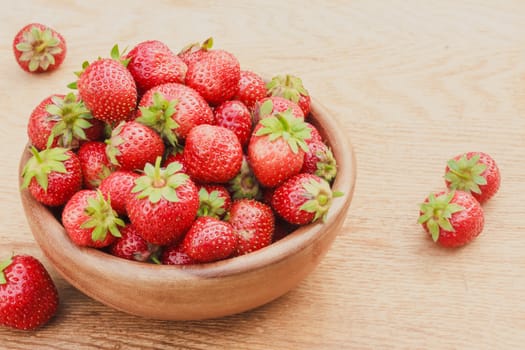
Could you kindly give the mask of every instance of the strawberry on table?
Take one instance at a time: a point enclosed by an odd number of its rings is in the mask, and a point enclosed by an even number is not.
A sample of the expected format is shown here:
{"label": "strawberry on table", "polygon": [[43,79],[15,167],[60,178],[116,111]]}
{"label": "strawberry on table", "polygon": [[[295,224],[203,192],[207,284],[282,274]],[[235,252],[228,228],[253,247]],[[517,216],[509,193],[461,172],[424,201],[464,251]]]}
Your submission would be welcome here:
{"label": "strawberry on table", "polygon": [[154,166],[148,162],[144,169],[144,175],[136,179],[134,187],[126,205],[126,210],[130,220],[135,226],[140,235],[148,242],[159,245],[166,245],[177,241],[189,229],[196,217],[199,206],[199,199],[197,187],[187,175],[181,172],[181,164],[175,161],[165,168],[161,168],[161,158],[158,157]]}
{"label": "strawberry on table", "polygon": [[122,121],[129,119],[136,107],[137,101],[137,91],[136,84],[131,74],[126,67],[127,62],[121,60],[120,54],[116,44],[111,51],[111,58],[101,58],[91,63],[84,63],[77,82],[70,85],[73,88],[78,88],[79,95],[94,117],[111,125],[115,125]]}
{"label": "strawberry on table", "polygon": [[303,173],[292,177],[274,190],[271,200],[271,204],[273,208],[283,219],[292,224],[301,225],[308,224],[316,221],[320,219],[324,222],[326,219],[334,197],[342,195],[340,192],[333,192],[327,181],[313,174],[307,174]]}
{"label": "strawberry on table", "polygon": [[220,219],[224,217],[230,209],[231,205],[231,197],[228,191],[225,187],[221,185],[209,184],[204,184],[199,187],[199,205],[198,216],[208,216]]}
{"label": "strawberry on table", "polygon": [[299,173],[303,165],[304,159],[304,152],[308,151],[308,147],[304,139],[310,138],[310,130],[301,118],[296,118],[292,113],[290,109],[284,112],[274,114],[261,120],[256,127],[248,145],[248,157],[250,165],[257,179],[262,186],[269,187],[273,187],[277,186],[287,179],[294,175]]}
{"label": "strawberry on table", "polygon": [[243,148],[247,143],[251,134],[252,128],[252,119],[249,109],[240,101],[234,100],[230,100],[224,102],[216,108],[214,112],[215,120],[215,125],[224,127],[233,131],[238,138]]}
{"label": "strawberry on table", "polygon": [[99,248],[109,246],[117,237],[121,237],[119,226],[125,226],[124,222],[118,215],[111,206],[110,200],[105,198],[103,194],[98,190],[80,190],[73,195],[64,208],[62,215],[62,223],[66,232],[75,245]]}
{"label": "strawberry on table", "polygon": [[131,171],[125,171],[117,170],[102,180],[99,187],[100,191],[104,194],[106,198],[110,198],[112,208],[120,215],[127,215],[126,208],[126,204],[131,191],[135,184],[135,179],[139,177],[139,174]]}
{"label": "strawberry on table", "polygon": [[67,52],[66,43],[62,35],[57,31],[46,25],[38,23],[32,23],[23,27],[16,35],[13,41],[13,51],[17,62],[22,69],[28,72],[33,73],[51,72],[59,67],[64,60]]}
{"label": "strawberry on table", "polygon": [[237,238],[230,223],[226,222],[208,216],[204,216],[197,219],[186,234],[182,243],[184,251],[195,261],[201,263],[211,262],[221,260],[230,257],[235,251],[237,244]]}
{"label": "strawberry on table", "polygon": [[106,178],[111,172],[112,165],[107,156],[106,151],[106,143],[99,141],[91,141],[82,144],[77,153],[81,165],[84,187],[88,189],[94,189],[98,188],[104,178]]}
{"label": "strawberry on table", "polygon": [[78,98],[72,92],[66,95],[54,94],[46,98],[34,109],[29,118],[27,129],[29,140],[33,146],[40,150],[45,149],[51,133],[55,134],[52,146],[58,146],[76,149],[84,141],[101,139],[104,131],[104,124],[100,121],[93,118],[90,112]]}
{"label": "strawberry on table", "polygon": [[181,84],[173,83],[169,83],[154,87],[146,92],[140,101],[136,121],[155,129],[170,145],[174,146],[180,141],[184,141],[192,128],[201,124],[213,124],[214,120],[213,112],[207,103],[196,91],[189,87]]}
{"label": "strawberry on table", "polygon": [[298,77],[290,74],[285,75],[278,75],[272,78],[272,80],[266,85],[269,95],[274,96],[279,96],[298,104],[303,112],[304,116],[309,116],[311,100],[308,91],[304,88],[302,80]]}
{"label": "strawberry on table", "polygon": [[267,205],[252,199],[243,199],[235,201],[232,205],[228,221],[232,226],[235,233],[238,239],[236,254],[241,255],[249,253],[258,250],[271,244],[275,228],[275,218],[272,209]]}
{"label": "strawberry on table", "polygon": [[230,130],[220,126],[202,124],[193,128],[188,135],[184,150],[184,162],[188,175],[197,182],[208,183],[226,183],[234,177],[239,171],[241,167],[243,154],[241,145],[236,135]]}
{"label": "strawberry on table", "polygon": [[15,255],[0,263],[0,324],[17,329],[24,330],[32,330],[46,324],[56,313],[59,303],[59,296],[55,285],[47,270],[41,262],[32,256],[26,255]]}
{"label": "strawberry on table", "polygon": [[156,259],[156,255],[160,249],[160,247],[149,243],[138,233],[133,224],[129,224],[120,229],[121,237],[116,239],[109,247],[109,252],[113,255],[125,259],[143,262]]}
{"label": "strawberry on table", "polygon": [[448,161],[445,171],[445,180],[447,187],[451,190],[462,190],[470,193],[482,204],[491,198],[496,194],[500,187],[501,177],[499,169],[494,159],[486,153],[480,152],[468,152],[456,156]]}
{"label": "strawberry on table", "polygon": [[39,151],[34,147],[31,147],[32,156],[24,166],[21,176],[23,177],[22,189],[27,188],[33,197],[38,201],[48,206],[59,206],[65,204],[82,186],[82,173],[80,161],[76,154],[70,150],[62,147],[49,148]]}
{"label": "strawberry on table", "polygon": [[266,84],[261,76],[251,71],[241,70],[240,74],[240,78],[238,87],[238,91],[234,97],[235,100],[239,100],[251,110],[254,108],[257,102],[263,99],[267,96]]}
{"label": "strawberry on table", "polygon": [[115,168],[119,170],[142,170],[146,163],[154,163],[156,158],[163,155],[165,148],[163,141],[159,135],[151,128],[135,121],[129,121],[127,122],[122,122],[114,128],[110,138],[106,140],[106,153],[110,161]]}
{"label": "strawberry on table", "polygon": [[484,215],[482,207],[476,199],[470,194],[463,191],[457,190],[455,191],[444,191],[436,193],[431,193],[420,206],[420,214],[418,221],[431,236],[434,241],[445,247],[456,247],[464,245],[470,242],[474,239],[482,232],[484,225]]}
{"label": "strawberry on table", "polygon": [[129,61],[127,67],[136,82],[139,94],[143,94],[146,91],[156,86],[166,83],[184,83],[187,67],[180,57],[173,53],[165,43],[157,40],[148,40],[138,44],[125,56]]}

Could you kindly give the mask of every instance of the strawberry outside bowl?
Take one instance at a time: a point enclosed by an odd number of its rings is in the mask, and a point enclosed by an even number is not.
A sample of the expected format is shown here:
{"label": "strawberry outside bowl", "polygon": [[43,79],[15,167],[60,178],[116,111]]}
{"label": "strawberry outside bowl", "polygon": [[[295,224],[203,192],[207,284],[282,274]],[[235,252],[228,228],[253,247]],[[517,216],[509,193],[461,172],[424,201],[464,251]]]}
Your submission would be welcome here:
{"label": "strawberry outside bowl", "polygon": [[[336,190],[343,192],[343,196],[334,199],[326,221],[302,226],[282,239],[263,249],[241,256],[212,263],[181,266],[149,264],[122,259],[92,248],[80,247],[71,242],[60,222],[51,210],[35,200],[26,188],[20,192],[22,204],[31,230],[36,241],[47,258],[61,276],[80,291],[103,304],[127,313],[153,319],[176,320],[193,320],[215,318],[243,312],[265,304],[281,296],[299,284],[318,264],[325,255],[343,225],[352,199],[356,176],[356,167],[354,153],[347,136],[332,115],[320,104],[313,99],[310,122],[316,126],[331,148],[338,164],[338,173],[332,187]],[[30,156],[30,152],[26,149],[21,156],[19,173]]]}

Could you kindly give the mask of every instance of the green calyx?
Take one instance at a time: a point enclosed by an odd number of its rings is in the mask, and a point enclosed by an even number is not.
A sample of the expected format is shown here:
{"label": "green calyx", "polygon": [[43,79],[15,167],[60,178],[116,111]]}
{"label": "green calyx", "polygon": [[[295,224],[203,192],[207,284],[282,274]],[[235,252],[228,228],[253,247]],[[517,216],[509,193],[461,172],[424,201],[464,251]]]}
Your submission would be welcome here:
{"label": "green calyx", "polygon": [[314,179],[310,179],[302,185],[305,190],[304,196],[308,199],[300,208],[300,209],[310,213],[315,213],[312,223],[320,219],[324,222],[326,221],[328,211],[332,203],[333,198],[342,196],[342,192],[332,192],[329,184],[326,180],[322,179],[318,181]]}
{"label": "green calyx", "polygon": [[224,205],[226,201],[220,195],[219,191],[215,190],[209,192],[204,188],[199,189],[199,207],[198,211],[197,216],[208,216],[220,219],[225,213]]}
{"label": "green calyx", "polygon": [[42,30],[35,26],[33,26],[30,31],[23,32],[23,40],[14,47],[22,53],[19,59],[22,61],[29,62],[28,66],[30,71],[33,72],[40,68],[45,71],[50,67],[48,66],[55,64],[55,60],[54,56],[61,53],[63,50],[60,46],[60,40],[54,36],[50,28]]}
{"label": "green calyx", "polygon": [[316,164],[317,168],[314,174],[324,179],[329,182],[330,182],[336,177],[337,173],[337,165],[336,160],[330,148],[327,147],[326,150],[320,150],[316,152],[316,155],[319,160]]}
{"label": "green calyx", "polygon": [[258,130],[255,135],[260,136],[268,135],[270,141],[272,142],[279,138],[283,138],[288,144],[293,153],[297,154],[300,148],[307,153],[308,147],[305,140],[311,137],[311,130],[303,120],[294,116],[290,108],[284,112],[280,113],[275,113],[274,115],[261,119],[259,123],[264,126]]}
{"label": "green calyx", "polygon": [[63,163],[71,157],[66,153],[68,149],[60,147],[47,148],[39,152],[34,146],[30,150],[33,155],[26,163],[22,171],[23,182],[21,188],[23,189],[28,187],[32,179],[35,178],[38,184],[46,191],[48,187],[48,176],[51,172],[66,173],[67,171]]}
{"label": "green calyx", "polygon": [[7,282],[4,271],[7,267],[11,265],[13,261],[12,258],[12,257],[9,258],[1,262],[0,263],[0,285],[4,284],[8,283]]}
{"label": "green calyx", "polygon": [[487,184],[487,179],[480,175],[486,170],[487,166],[480,161],[480,154],[473,155],[469,160],[466,154],[463,154],[458,160],[451,159],[447,163],[449,170],[445,175],[445,179],[450,183],[449,188],[452,190],[462,190],[468,192],[473,192],[477,194],[481,193],[479,186]]}
{"label": "green calyx", "polygon": [[440,229],[441,229],[451,232],[456,232],[450,222],[452,215],[465,209],[465,208],[457,204],[451,202],[456,192],[452,191],[436,197],[433,193],[428,196],[428,201],[421,204],[420,207],[421,214],[418,219],[418,223],[426,226],[431,235],[434,242],[438,241]]}
{"label": "green calyx", "polygon": [[92,241],[102,241],[106,239],[108,232],[115,237],[121,237],[121,234],[118,228],[119,226],[124,227],[125,223],[112,208],[110,198],[106,200],[100,190],[97,190],[97,196],[88,198],[88,204],[85,209],[85,213],[89,218],[82,223],[81,228],[88,229],[93,229],[92,234]]}
{"label": "green calyx", "polygon": [[79,145],[79,140],[87,140],[85,129],[91,128],[92,124],[88,120],[93,118],[89,110],[87,109],[82,101],[78,101],[76,97],[73,93],[69,93],[63,98],[56,96],[51,97],[52,103],[46,106],[46,111],[49,113],[48,120],[57,122],[52,128],[52,133],[55,137],[59,136],[58,142],[59,146],[67,148],[77,148]]}
{"label": "green calyx", "polygon": [[213,45],[213,38],[209,37],[201,43],[197,43],[199,42],[189,44],[182,48],[180,52],[178,53],[184,53],[198,51],[200,50],[207,51],[211,49]]}
{"label": "green calyx", "polygon": [[266,87],[270,96],[279,96],[294,102],[297,104],[302,94],[304,96],[308,96],[308,91],[304,87],[301,79],[295,76],[287,74],[288,75],[280,75],[273,77],[271,81],[267,83]]}
{"label": "green calyx", "polygon": [[159,133],[163,139],[167,141],[170,145],[175,146],[178,144],[176,135],[174,130],[180,126],[173,118],[176,112],[176,107],[178,103],[178,100],[167,100],[160,92],[155,92],[153,95],[153,104],[147,107],[140,107],[141,115],[136,121],[150,127]]}
{"label": "green calyx", "polygon": [[179,199],[176,193],[176,189],[187,182],[189,178],[189,176],[181,172],[182,166],[179,162],[172,162],[165,168],[161,168],[161,157],[157,157],[155,166],[149,163],[147,163],[144,169],[144,175],[135,180],[135,185],[132,190],[132,193],[137,193],[137,198],[147,198],[153,203],[157,203],[163,198],[168,201],[173,202],[178,202]]}
{"label": "green calyx", "polygon": [[244,157],[243,158],[241,168],[238,174],[234,178],[229,181],[229,189],[232,194],[232,199],[241,199],[245,198],[252,199],[258,199],[262,198],[262,192],[259,184],[248,163]]}
{"label": "green calyx", "polygon": [[115,166],[119,166],[120,165],[116,157],[120,155],[121,153],[119,149],[119,146],[124,143],[124,139],[120,135],[122,129],[125,124],[125,121],[121,121],[116,127],[111,130],[111,135],[105,140],[106,146],[106,154],[111,164]]}

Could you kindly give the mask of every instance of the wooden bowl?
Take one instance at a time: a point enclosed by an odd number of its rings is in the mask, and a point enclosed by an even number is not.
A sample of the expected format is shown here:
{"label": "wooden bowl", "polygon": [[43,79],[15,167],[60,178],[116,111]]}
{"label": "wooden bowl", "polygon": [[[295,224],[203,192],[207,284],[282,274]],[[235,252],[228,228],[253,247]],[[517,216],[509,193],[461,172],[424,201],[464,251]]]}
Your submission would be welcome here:
{"label": "wooden bowl", "polygon": [[[316,125],[331,147],[338,164],[338,173],[333,188],[343,192],[344,196],[334,199],[326,223],[316,223],[301,227],[284,238],[265,248],[249,254],[214,263],[184,266],[158,265],[125,260],[95,249],[79,247],[71,242],[63,227],[50,210],[33,199],[27,190],[21,190],[21,198],[27,219],[35,239],[47,258],[62,277],[82,292],[104,304],[127,313],[155,319],[178,320],[191,320],[215,318],[242,312],[260,306],[277,298],[292,289],[314,269],[328,250],[343,224],[352,198],[356,174],[354,153],[345,133],[328,111],[317,102],[312,100],[312,123]],[[31,154],[25,150],[20,161],[20,171]]]}

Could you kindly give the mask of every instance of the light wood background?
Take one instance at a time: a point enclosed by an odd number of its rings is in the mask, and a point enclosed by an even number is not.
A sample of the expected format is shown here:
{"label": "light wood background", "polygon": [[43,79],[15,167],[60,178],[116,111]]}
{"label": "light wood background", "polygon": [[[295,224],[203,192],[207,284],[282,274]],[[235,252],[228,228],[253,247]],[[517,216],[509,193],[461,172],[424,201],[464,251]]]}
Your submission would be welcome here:
{"label": "light wood background", "polygon": [[[11,252],[32,254],[42,259],[54,277],[60,291],[61,305],[57,315],[45,328],[29,333],[0,328],[0,348],[11,349],[270,349],[522,349],[525,345],[525,218],[524,214],[525,88],[525,3],[521,1],[467,0],[419,1],[415,0],[331,1],[114,1],[18,0],[5,3],[0,15],[0,156],[2,162],[0,182],[0,255],[7,256]],[[138,318],[113,310],[79,293],[56,274],[36,245],[26,223],[18,196],[17,163],[26,140],[26,123],[31,110],[50,93],[63,93],[83,60],[106,56],[114,43],[129,47],[148,38],[162,40],[176,51],[188,43],[213,36],[217,47],[232,51],[246,68],[267,76],[289,72],[301,76],[310,92],[337,116],[355,148],[358,166],[355,196],[342,231],[318,268],[294,290],[268,305],[240,315],[199,322],[164,322]],[[446,159],[470,149],[491,153],[500,166],[503,179],[501,190],[485,207],[486,225],[481,237],[464,249],[446,250],[435,246],[417,224],[418,205],[430,191],[441,189]],[[19,28],[35,20],[56,28],[67,38],[69,53],[62,67],[53,74],[34,76],[20,71],[13,58],[10,42]]]}

